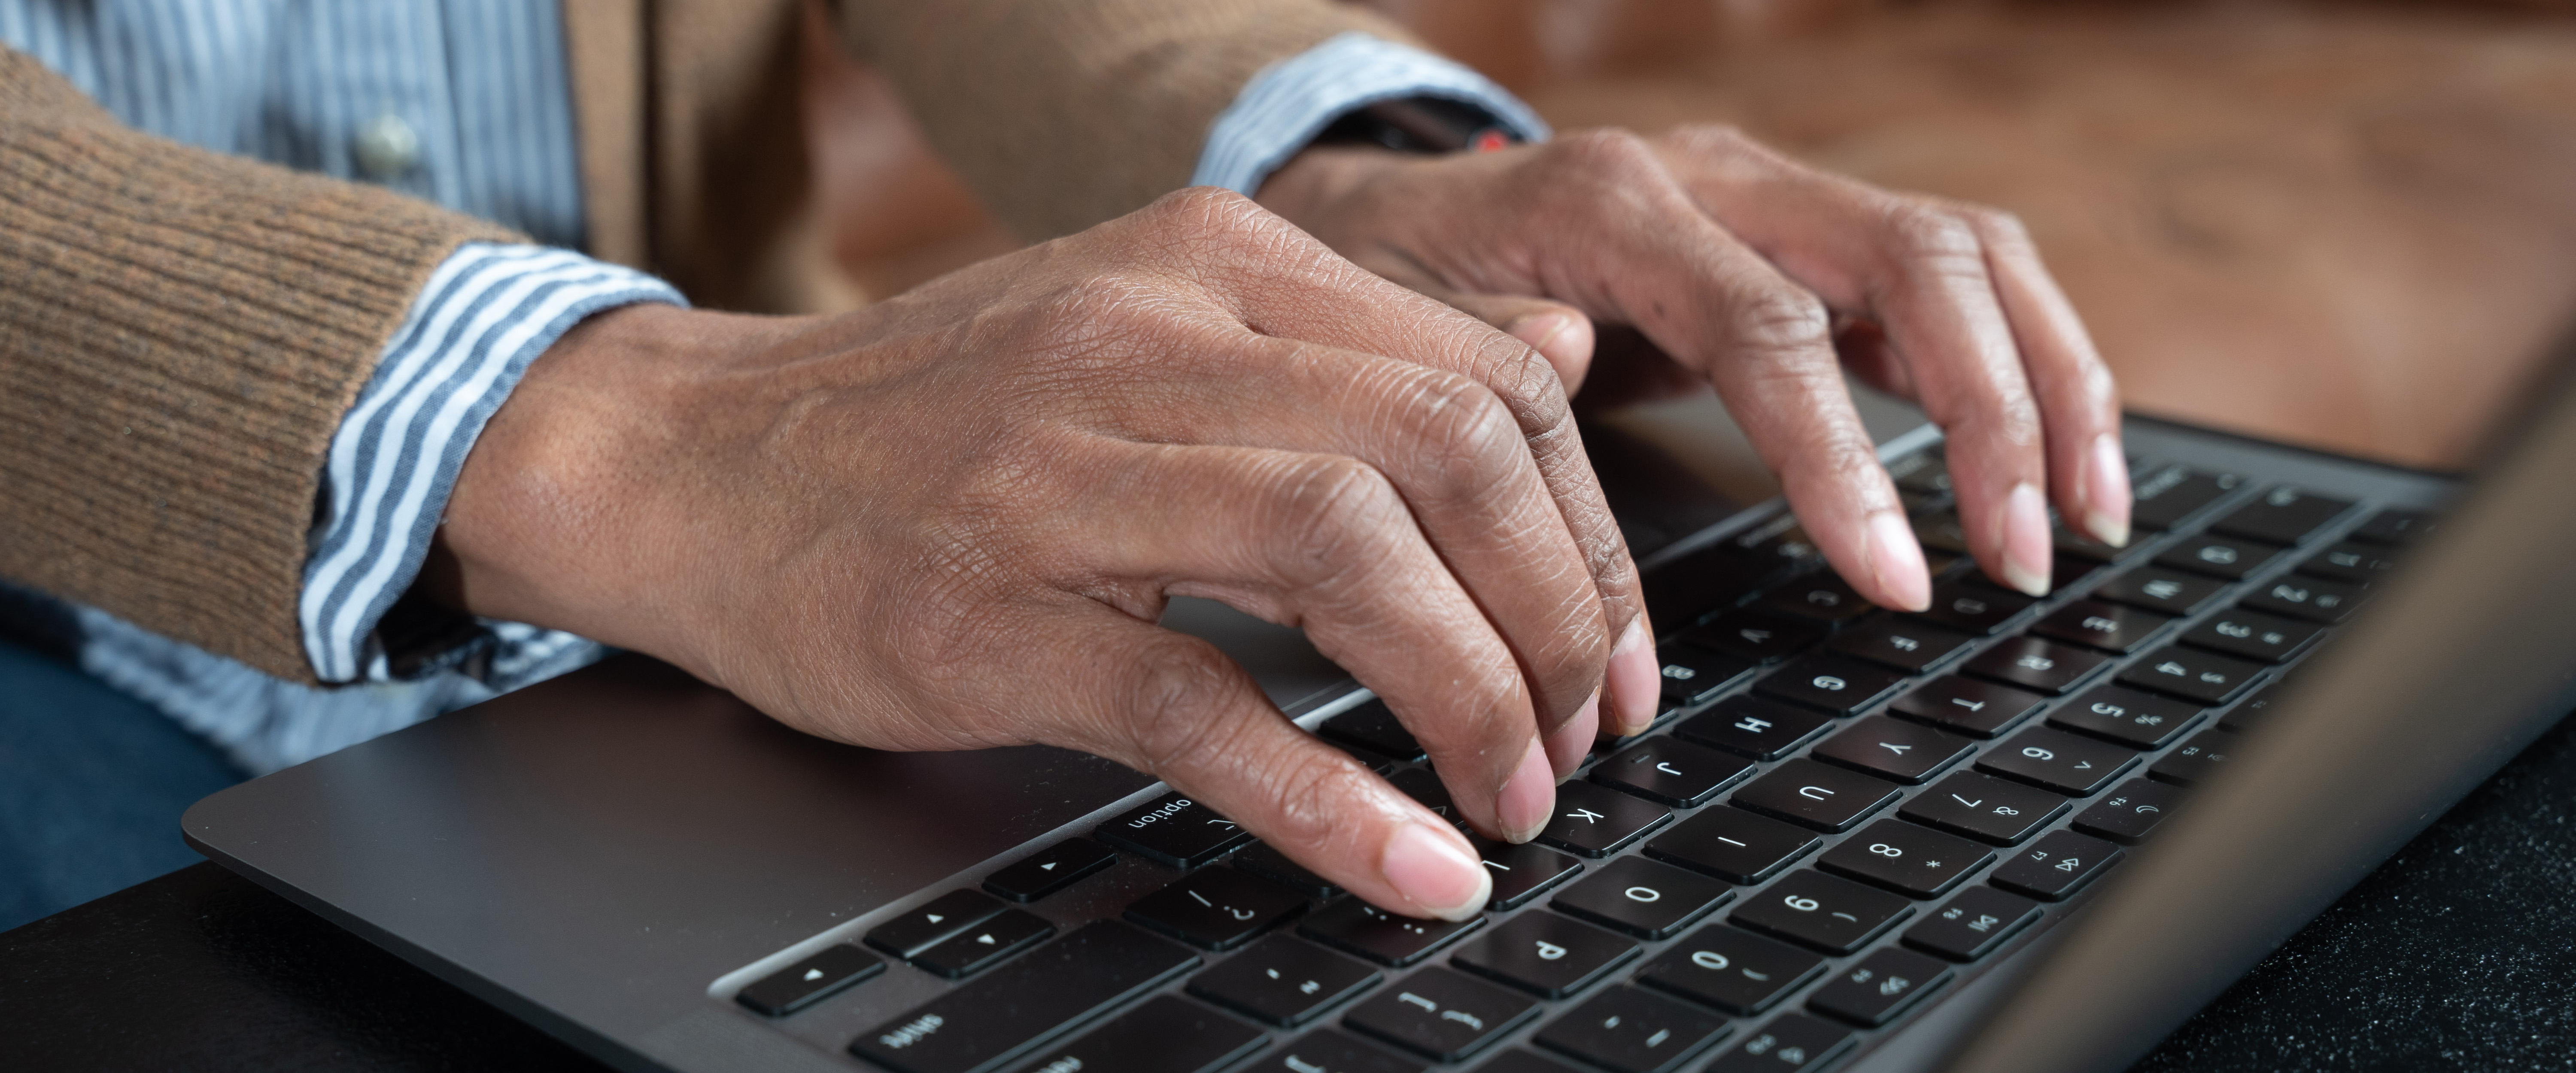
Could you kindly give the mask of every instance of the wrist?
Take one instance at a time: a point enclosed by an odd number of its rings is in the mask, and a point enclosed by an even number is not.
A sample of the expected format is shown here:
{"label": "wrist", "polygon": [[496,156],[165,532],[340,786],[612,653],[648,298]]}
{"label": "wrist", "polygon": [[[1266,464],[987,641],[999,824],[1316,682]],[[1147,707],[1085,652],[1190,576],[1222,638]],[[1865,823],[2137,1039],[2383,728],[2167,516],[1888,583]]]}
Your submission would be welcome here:
{"label": "wrist", "polygon": [[649,609],[634,605],[634,594],[652,587],[645,579],[668,576],[669,534],[656,535],[655,490],[646,478],[666,451],[682,382],[693,368],[704,368],[709,322],[735,319],[646,302],[607,310],[583,320],[540,355],[476,440],[458,476],[418,586],[432,601],[472,614],[569,630],[610,644],[668,655],[682,631],[666,612],[679,601]]}
{"label": "wrist", "polygon": [[1337,206],[1349,204],[1353,194],[1401,165],[1426,158],[1372,146],[1316,145],[1303,150],[1271,173],[1254,193],[1254,200],[1266,209],[1313,235],[1323,235]]}

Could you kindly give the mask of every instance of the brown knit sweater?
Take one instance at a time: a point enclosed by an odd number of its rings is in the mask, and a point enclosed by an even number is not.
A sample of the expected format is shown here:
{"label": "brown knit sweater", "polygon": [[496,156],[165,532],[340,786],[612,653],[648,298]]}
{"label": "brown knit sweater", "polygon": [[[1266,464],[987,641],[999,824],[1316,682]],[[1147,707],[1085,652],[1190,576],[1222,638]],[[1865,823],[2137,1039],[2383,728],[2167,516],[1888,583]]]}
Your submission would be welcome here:
{"label": "brown knit sweater", "polygon": [[[326,445],[427,274],[462,241],[518,239],[504,229],[391,193],[196,150],[129,130],[36,62],[0,48],[0,574],[292,680],[311,682],[295,611]],[[1316,0],[843,0],[837,14],[845,42],[885,70],[931,137],[1001,217],[1034,239],[1077,229],[1135,208],[1186,181],[1209,123],[1257,69],[1350,28],[1401,37],[1362,13]],[[795,0],[564,0],[592,252],[662,273],[704,305],[765,310],[809,309],[824,291],[798,115]]]}

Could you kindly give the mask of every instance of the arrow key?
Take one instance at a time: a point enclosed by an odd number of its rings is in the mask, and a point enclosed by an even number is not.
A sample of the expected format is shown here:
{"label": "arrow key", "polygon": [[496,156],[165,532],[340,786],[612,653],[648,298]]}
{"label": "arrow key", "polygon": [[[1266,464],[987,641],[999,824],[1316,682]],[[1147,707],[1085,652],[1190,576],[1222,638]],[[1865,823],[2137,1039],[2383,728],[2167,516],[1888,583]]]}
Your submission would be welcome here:
{"label": "arrow key", "polygon": [[1075,838],[1066,840],[995,872],[985,880],[984,890],[1016,902],[1031,902],[1062,889],[1079,880],[1111,866],[1116,862],[1116,854],[1105,846],[1087,839]]}
{"label": "arrow key", "polygon": [[975,890],[957,890],[877,926],[865,934],[865,942],[902,958],[909,959],[938,943],[1003,911],[1007,907],[993,898]]}
{"label": "arrow key", "polygon": [[765,1015],[775,1017],[797,1012],[847,987],[884,972],[885,962],[851,945],[839,943],[743,988],[735,997],[742,1005]]}
{"label": "arrow key", "polygon": [[1013,954],[1054,934],[1055,928],[1051,923],[1021,910],[1007,910],[989,920],[929,949],[911,959],[915,966],[951,979],[961,979],[998,963]]}

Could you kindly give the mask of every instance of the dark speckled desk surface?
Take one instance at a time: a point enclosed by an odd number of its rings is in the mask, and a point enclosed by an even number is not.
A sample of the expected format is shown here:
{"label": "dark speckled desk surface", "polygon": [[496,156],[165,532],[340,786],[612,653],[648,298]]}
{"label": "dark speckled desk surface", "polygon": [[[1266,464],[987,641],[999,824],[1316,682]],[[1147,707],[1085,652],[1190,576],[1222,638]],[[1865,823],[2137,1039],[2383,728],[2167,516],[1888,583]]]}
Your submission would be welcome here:
{"label": "dark speckled desk surface", "polygon": [[[2576,748],[2576,719],[2561,724],[2197,1016],[2136,1068],[2143,1072],[2576,1069]],[[0,1069],[15,1070],[590,1070],[607,1068],[427,974],[212,864],[201,864],[0,935]]]}

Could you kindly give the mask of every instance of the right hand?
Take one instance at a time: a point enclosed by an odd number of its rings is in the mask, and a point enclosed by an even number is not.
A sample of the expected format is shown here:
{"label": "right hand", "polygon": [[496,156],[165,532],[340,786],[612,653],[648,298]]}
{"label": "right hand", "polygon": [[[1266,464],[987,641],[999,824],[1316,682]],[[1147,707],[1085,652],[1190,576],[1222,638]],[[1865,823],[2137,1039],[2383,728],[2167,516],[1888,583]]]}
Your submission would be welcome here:
{"label": "right hand", "polygon": [[1553,786],[1590,748],[1603,703],[1628,727],[1650,720],[1658,676],[1635,570],[1588,465],[1556,373],[1534,350],[1487,325],[1361,270],[1243,198],[1195,189],[1084,233],[980,264],[866,310],[836,318],[756,318],[638,305],[593,317],[539,359],[469,455],[442,531],[452,600],[474,613],[562,628],[671,661],[794,727],[848,743],[914,751],[1042,742],[1097,753],[1165,779],[1333,882],[1396,912],[1463,919],[1491,889],[1477,855],[1455,829],[1341,752],[1298,729],[1214,646],[1155,625],[1169,595],[1203,595],[1306,632],[1319,649],[1384,698],[1428,751],[1464,818],[1486,834],[1526,841],[1553,812]]}

